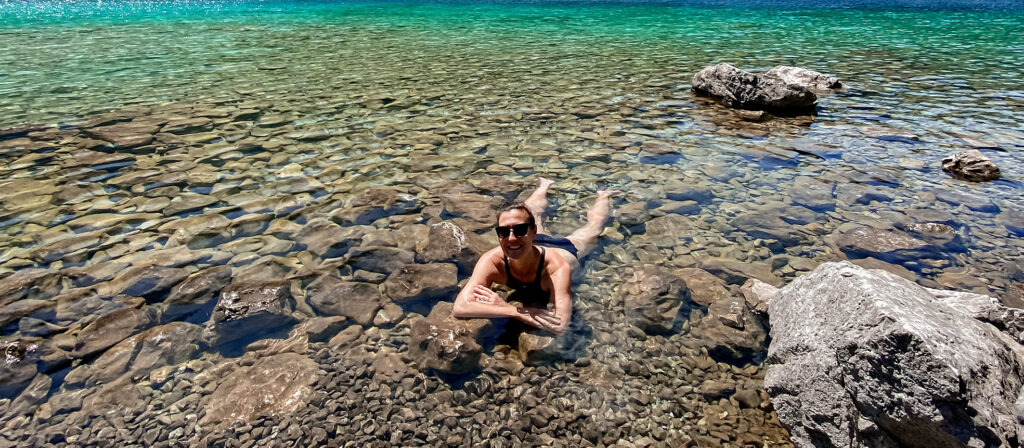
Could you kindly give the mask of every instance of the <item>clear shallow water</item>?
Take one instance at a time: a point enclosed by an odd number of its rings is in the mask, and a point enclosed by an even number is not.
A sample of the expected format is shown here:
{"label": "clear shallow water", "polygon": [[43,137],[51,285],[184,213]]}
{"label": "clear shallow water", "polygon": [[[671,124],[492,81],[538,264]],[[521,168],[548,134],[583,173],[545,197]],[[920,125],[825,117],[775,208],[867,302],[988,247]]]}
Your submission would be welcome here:
{"label": "clear shallow water", "polygon": [[[11,376],[31,380],[37,396],[2,403],[8,439],[23,442],[75,427],[74,440],[181,441],[235,439],[254,428],[287,435],[291,419],[339,440],[414,445],[444,442],[549,445],[538,433],[575,447],[594,430],[599,442],[716,443],[786,442],[767,404],[741,404],[731,391],[760,392],[761,364],[725,363],[707,354],[716,342],[701,327],[703,309],[669,335],[643,336],[628,326],[619,287],[644,265],[706,269],[733,286],[749,274],[770,281],[787,280],[823,261],[866,256],[835,241],[857,225],[922,237],[931,244],[917,254],[875,255],[926,286],[979,290],[1019,304],[1022,221],[1019,155],[1024,143],[1024,42],[1020,4],[950,3],[951,9],[883,9],[864,3],[845,9],[735,7],[730,4],[505,3],[89,2],[0,2],[0,128],[53,125],[57,128],[1,131],[0,279],[5,338],[36,345],[41,360]],[[183,333],[197,350],[150,349],[163,360],[130,372],[139,394],[113,394],[123,383],[81,366],[108,365],[89,325],[114,310],[134,317],[117,328],[143,329],[176,321],[208,326],[213,301],[189,315],[165,303],[171,286],[197,271],[231,265],[230,282],[290,281],[299,320],[327,312],[307,304],[315,280],[325,275],[373,283],[391,274],[324,248],[308,230],[326,220],[349,229],[361,246],[417,251],[425,226],[448,219],[494,243],[474,200],[531,190],[539,175],[556,179],[547,226],[562,235],[579,225],[596,189],[619,188],[618,214],[576,285],[573,337],[586,350],[569,361],[519,371],[515,342],[488,347],[484,371],[458,381],[415,372],[394,380],[379,377],[377,359],[409,363],[410,326],[421,307],[365,324],[350,344],[314,342],[293,350],[317,363],[312,404],[232,430],[196,422],[213,412],[215,387],[237,381],[231,374],[286,349],[219,347],[214,336]],[[820,98],[818,115],[750,123],[689,91],[692,73],[722,60],[756,71],[787,63],[835,74],[850,87]],[[1003,180],[977,185],[951,179],[938,168],[943,156],[977,146],[1003,169]],[[395,198],[366,195],[375,187],[415,196],[384,212],[359,207]],[[539,403],[559,410],[550,427],[519,420]],[[920,223],[948,224],[954,236],[914,233]],[[395,434],[402,424],[438,429]],[[169,268],[138,279],[147,264]],[[170,379],[145,374],[167,365]],[[371,252],[370,259],[388,261],[393,252]],[[288,439],[315,440],[310,429]],[[413,409],[420,419],[385,409]],[[116,150],[95,140],[119,140]]]}

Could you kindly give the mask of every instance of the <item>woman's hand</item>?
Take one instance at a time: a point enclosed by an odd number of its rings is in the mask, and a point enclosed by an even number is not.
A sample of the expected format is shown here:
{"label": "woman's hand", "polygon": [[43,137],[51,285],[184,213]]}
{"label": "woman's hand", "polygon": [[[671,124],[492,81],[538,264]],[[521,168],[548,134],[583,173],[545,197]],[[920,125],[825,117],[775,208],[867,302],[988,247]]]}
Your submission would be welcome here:
{"label": "woman's hand", "polygon": [[519,312],[521,316],[521,320],[528,324],[532,325],[546,331],[557,334],[562,334],[566,332],[568,328],[568,319],[564,318],[553,310],[536,308],[519,308]]}
{"label": "woman's hand", "polygon": [[473,300],[480,303],[503,305],[506,305],[505,301],[494,291],[482,285],[477,285],[474,289],[472,293]]}

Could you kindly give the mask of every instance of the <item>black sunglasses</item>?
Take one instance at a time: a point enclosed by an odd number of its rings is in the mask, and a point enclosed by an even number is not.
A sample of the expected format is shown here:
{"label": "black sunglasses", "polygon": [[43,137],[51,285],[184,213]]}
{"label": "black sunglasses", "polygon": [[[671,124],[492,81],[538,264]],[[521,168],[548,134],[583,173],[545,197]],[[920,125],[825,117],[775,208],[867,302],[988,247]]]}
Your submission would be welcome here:
{"label": "black sunglasses", "polygon": [[526,236],[532,225],[528,223],[524,223],[511,226],[500,226],[494,227],[499,237],[503,239],[509,237],[510,233],[514,233],[517,237],[522,237]]}

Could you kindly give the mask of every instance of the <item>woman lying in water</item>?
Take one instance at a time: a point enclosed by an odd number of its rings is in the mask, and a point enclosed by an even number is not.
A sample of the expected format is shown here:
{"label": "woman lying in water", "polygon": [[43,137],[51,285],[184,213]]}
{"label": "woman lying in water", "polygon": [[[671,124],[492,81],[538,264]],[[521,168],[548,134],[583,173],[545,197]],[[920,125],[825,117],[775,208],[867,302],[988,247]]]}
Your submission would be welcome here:
{"label": "woman lying in water", "polygon": [[[565,238],[556,238],[545,234],[541,218],[547,206],[547,192],[554,181],[542,178],[538,187],[525,202],[511,202],[498,210],[496,229],[499,239],[499,246],[483,254],[475,267],[472,275],[455,300],[453,314],[460,318],[514,318],[538,328],[558,334],[564,333],[568,328],[571,312],[571,273],[580,267],[579,260],[596,247],[597,238],[601,234],[609,213],[609,198],[617,192],[609,190],[599,191],[595,202],[588,212],[586,224]],[[515,289],[517,297],[522,297],[524,306],[518,307],[509,304],[489,287],[495,282]]]}

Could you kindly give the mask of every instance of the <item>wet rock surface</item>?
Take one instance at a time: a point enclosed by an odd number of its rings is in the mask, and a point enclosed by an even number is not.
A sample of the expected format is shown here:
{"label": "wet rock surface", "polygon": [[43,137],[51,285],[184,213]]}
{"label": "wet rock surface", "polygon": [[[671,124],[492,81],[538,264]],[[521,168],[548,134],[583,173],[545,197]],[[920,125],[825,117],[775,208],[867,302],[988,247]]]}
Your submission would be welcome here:
{"label": "wet rock surface", "polygon": [[788,84],[794,85],[798,85],[814,92],[819,92],[828,93],[843,87],[843,84],[835,77],[831,76],[815,71],[803,68],[790,66],[777,66],[764,73],[764,76],[777,78]]}
{"label": "wet rock surface", "polygon": [[975,182],[980,182],[996,180],[1000,178],[1001,174],[1000,170],[990,159],[986,157],[978,150],[969,150],[956,153],[942,160],[942,170],[949,173],[958,178]]}
{"label": "wet rock surface", "polygon": [[622,286],[619,293],[625,305],[629,322],[645,332],[653,334],[671,332],[687,313],[688,309],[694,306],[685,280],[665,269],[654,266],[645,266],[635,272],[630,280]]}
{"label": "wet rock surface", "polygon": [[731,107],[743,109],[764,110],[790,110],[799,111],[813,108],[817,101],[816,95],[806,88],[798,84],[792,84],[783,78],[766,74],[756,74],[745,71],[726,63],[719,64],[705,68],[694,75],[691,84],[695,92],[712,97]]}
{"label": "wet rock surface", "polygon": [[772,340],[765,383],[781,421],[790,428],[793,442],[800,447],[825,444],[878,446],[889,445],[1011,445],[1021,437],[1019,400],[1024,386],[1024,348],[1011,336],[976,318],[1000,307],[993,298],[971,294],[927,289],[885,271],[867,270],[846,262],[825,264],[780,290],[769,304]]}
{"label": "wet rock surface", "polygon": [[412,321],[410,337],[410,355],[422,368],[430,369],[449,374],[464,374],[480,368],[480,360],[483,353],[482,339],[487,338],[493,330],[493,322],[489,319],[457,319],[452,316],[452,304],[445,302],[436,305],[427,317]]}
{"label": "wet rock surface", "polygon": [[252,365],[235,370],[208,398],[204,416],[199,424],[206,425],[230,423],[238,421],[248,422],[257,417],[271,417],[290,414],[306,406],[313,395],[313,390],[310,386],[315,382],[317,373],[317,364],[309,358],[293,353],[285,353],[256,360]]}
{"label": "wet rock surface", "polygon": [[267,331],[295,322],[295,318],[291,316],[290,295],[290,284],[286,282],[273,282],[264,284],[240,285],[232,285],[224,289],[214,310],[212,319],[222,343],[243,337],[253,329]]}

